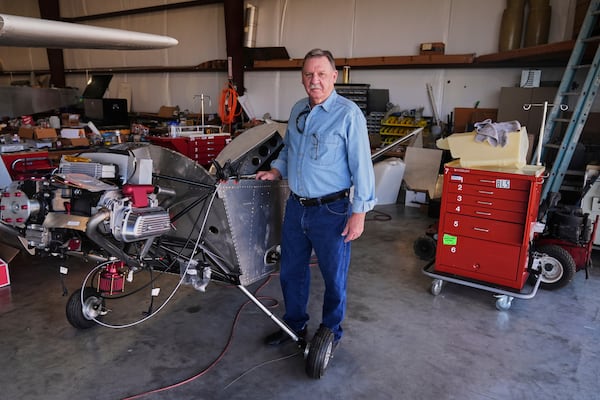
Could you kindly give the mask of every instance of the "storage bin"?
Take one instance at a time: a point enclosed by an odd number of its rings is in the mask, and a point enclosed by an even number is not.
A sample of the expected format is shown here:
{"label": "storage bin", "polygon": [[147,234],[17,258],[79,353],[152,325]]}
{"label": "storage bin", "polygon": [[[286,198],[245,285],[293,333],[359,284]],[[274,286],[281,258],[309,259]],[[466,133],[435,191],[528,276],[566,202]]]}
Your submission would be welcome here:
{"label": "storage bin", "polygon": [[507,133],[508,137],[507,144],[503,147],[490,145],[487,141],[479,142],[475,141],[476,132],[460,133],[456,133],[442,139],[436,141],[437,148],[449,150],[453,158],[459,158],[460,165],[465,168],[482,167],[506,167],[523,168],[526,164],[526,159],[529,143],[526,127],[522,126],[520,131],[512,132]]}
{"label": "storage bin", "polygon": [[375,181],[375,189],[377,201],[377,205],[395,204],[396,203],[400,187],[404,176],[405,164],[403,160],[399,158],[389,158],[374,165]]}

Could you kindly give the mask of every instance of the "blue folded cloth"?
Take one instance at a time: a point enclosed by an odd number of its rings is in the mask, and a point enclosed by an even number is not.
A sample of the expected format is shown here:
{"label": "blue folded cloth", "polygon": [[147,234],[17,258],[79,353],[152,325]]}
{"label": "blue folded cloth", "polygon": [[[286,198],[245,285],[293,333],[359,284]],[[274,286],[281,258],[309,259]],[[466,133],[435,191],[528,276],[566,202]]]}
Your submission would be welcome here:
{"label": "blue folded cloth", "polygon": [[513,121],[501,122],[493,123],[490,118],[483,121],[475,123],[474,126],[476,131],[475,140],[479,142],[487,141],[491,145],[495,147],[499,145],[502,147],[506,146],[508,138],[507,133],[512,132],[519,131],[521,128],[520,122],[515,120]]}

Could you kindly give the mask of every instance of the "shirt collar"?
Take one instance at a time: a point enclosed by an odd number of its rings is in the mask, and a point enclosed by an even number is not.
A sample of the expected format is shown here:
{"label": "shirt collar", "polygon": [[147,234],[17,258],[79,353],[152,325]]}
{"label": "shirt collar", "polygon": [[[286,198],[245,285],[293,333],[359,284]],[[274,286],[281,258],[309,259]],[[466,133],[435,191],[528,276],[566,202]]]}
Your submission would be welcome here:
{"label": "shirt collar", "polygon": [[[321,106],[324,110],[329,112],[333,106],[334,102],[335,103],[338,96],[337,91],[333,90],[329,97],[322,103],[316,106]],[[306,99],[306,108],[310,108],[310,103],[308,97]]]}

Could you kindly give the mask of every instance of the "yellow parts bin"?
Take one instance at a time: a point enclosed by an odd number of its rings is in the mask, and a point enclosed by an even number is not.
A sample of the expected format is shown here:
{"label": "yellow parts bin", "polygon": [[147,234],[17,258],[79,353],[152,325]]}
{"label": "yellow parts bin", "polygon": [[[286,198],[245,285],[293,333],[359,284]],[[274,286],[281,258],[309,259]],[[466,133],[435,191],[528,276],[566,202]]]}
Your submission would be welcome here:
{"label": "yellow parts bin", "polygon": [[479,142],[475,141],[476,132],[456,133],[436,141],[436,146],[441,149],[450,150],[451,154],[453,158],[459,158],[460,165],[465,168],[480,167],[489,167],[493,166],[523,168],[527,162],[526,158],[529,145],[528,135],[524,126],[518,131],[507,133],[508,138],[506,146],[492,146],[486,141]]}

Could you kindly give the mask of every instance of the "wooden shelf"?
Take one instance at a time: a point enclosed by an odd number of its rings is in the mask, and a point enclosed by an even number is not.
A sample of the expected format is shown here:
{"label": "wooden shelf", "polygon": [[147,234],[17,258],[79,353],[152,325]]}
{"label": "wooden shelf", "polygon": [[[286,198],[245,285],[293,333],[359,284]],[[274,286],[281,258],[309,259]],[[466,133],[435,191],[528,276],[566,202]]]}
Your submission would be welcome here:
{"label": "wooden shelf", "polygon": [[[497,68],[538,67],[564,67],[567,63],[576,40],[564,41],[478,56],[474,54],[436,54],[426,55],[392,56],[352,58],[336,58],[336,65],[361,69],[392,69],[415,68]],[[277,59],[275,60],[257,60],[249,70],[286,70],[301,69],[302,59]],[[595,51],[592,45],[590,50]]]}
{"label": "wooden shelf", "polygon": [[[465,65],[472,64],[475,58],[475,54],[456,54],[452,55],[434,54],[429,55],[393,56],[351,58],[336,58],[336,65],[340,66],[349,66],[353,68],[376,69],[417,68],[440,68],[451,65]],[[259,60],[255,61],[251,70],[277,70],[300,69],[302,65],[302,59],[291,59],[287,60],[280,59],[276,60]]]}
{"label": "wooden shelf", "polygon": [[575,40],[558,42],[501,52],[483,55],[476,57],[474,62],[478,65],[492,67],[520,67],[525,65],[540,66],[565,66],[567,63],[575,43]]}

